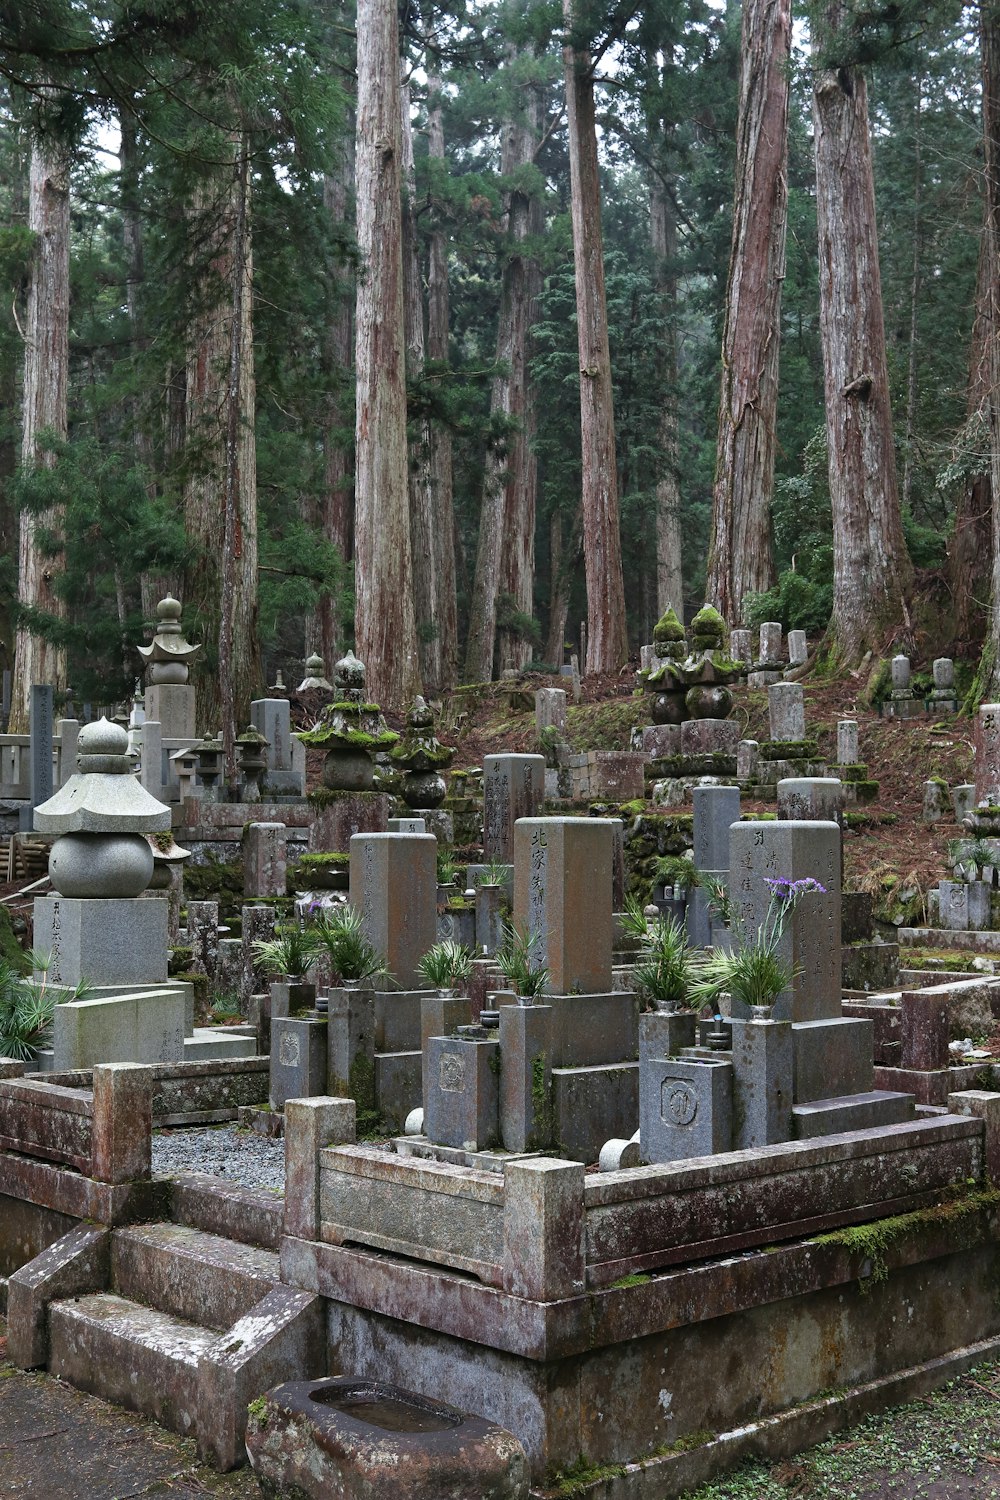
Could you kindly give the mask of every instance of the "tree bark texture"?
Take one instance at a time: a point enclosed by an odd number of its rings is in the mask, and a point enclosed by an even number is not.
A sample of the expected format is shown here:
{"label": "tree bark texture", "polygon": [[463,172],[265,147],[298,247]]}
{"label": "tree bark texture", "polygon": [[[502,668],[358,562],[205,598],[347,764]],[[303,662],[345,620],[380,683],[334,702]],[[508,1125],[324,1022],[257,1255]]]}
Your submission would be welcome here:
{"label": "tree bark texture", "polygon": [[249,704],[263,688],[258,635],[258,559],[254,422],[255,386],[252,328],[252,264],[249,193],[242,180],[243,147],[232,142],[234,169],[204,185],[193,205],[192,230],[205,250],[200,251],[196,277],[197,311],[189,332],[185,387],[185,456],[189,475],[184,490],[184,525],[196,551],[185,582],[185,626],[190,639],[203,643],[205,658],[196,674],[198,723],[205,731],[226,730],[231,714],[238,729],[249,721]]}
{"label": "tree bark texture", "polygon": [[[28,226],[36,237],[26,306],[21,459],[23,465],[52,464],[52,456],[39,452],[39,436],[47,429],[65,441],[67,430],[70,230],[69,151],[50,139],[37,136],[32,144],[29,177]],[[63,509],[54,507],[38,514],[22,509],[19,524],[18,567],[18,602],[20,607],[63,618],[66,606],[54,589],[62,547]],[[66,687],[66,651],[21,625],[16,630],[10,723],[11,732],[27,732],[31,685],[50,684],[58,691]],[[48,533],[55,542],[55,554],[40,544],[40,532]]]}
{"label": "tree bark texture", "polygon": [[727,287],[722,350],[722,377],[706,596],[732,625],[742,625],[746,595],[768,590],[774,582],[770,513],[774,481],[782,283],[784,278],[787,213],[787,155],[791,0],[745,0],[742,16],[742,54],[731,255]]}
{"label": "tree bark texture", "polygon": [[[531,615],[533,606],[535,513],[537,489],[537,463],[532,448],[535,425],[535,403],[529,375],[530,331],[536,317],[541,278],[539,263],[530,250],[530,238],[538,231],[542,205],[519,186],[505,192],[504,210],[506,238],[496,349],[497,374],[492,379],[491,420],[508,428],[503,446],[491,446],[485,459],[475,575],[471,598],[464,676],[466,681],[492,681],[497,637],[497,609],[500,593],[508,589],[518,608]],[[540,129],[541,101],[536,90],[528,92],[524,116],[505,122],[502,142],[501,177],[511,178],[533,161]],[[521,642],[515,649],[511,632],[504,632],[504,666],[520,667],[527,659]]]}
{"label": "tree bark texture", "polygon": [[[620,538],[612,385],[606,307],[593,78],[589,56],[569,40],[564,52],[579,350],[581,405],[583,538],[588,607],[587,673],[617,672],[626,662],[628,653]],[[563,0],[566,29],[571,33],[574,23],[573,0]]]}
{"label": "tree bark texture", "polygon": [[663,339],[661,353],[666,394],[660,416],[661,471],[656,486],[656,557],[655,562],[657,619],[670,607],[683,619],[682,539],[677,396],[677,344],[676,340],[677,288],[674,264],[676,253],[676,221],[674,208],[658,175],[654,171],[650,194],[650,228],[656,284],[663,312]]}
{"label": "tree bark texture", "polygon": [[[907,600],[913,579],[902,530],[888,382],[865,79],[860,69],[818,69],[813,93],[819,256],[821,346],[823,350],[829,483],[832,503],[834,559],[834,597],[829,639],[837,656],[846,664],[856,664],[867,649],[884,649],[902,626],[909,628]],[[836,3],[827,10],[828,29],[835,33],[842,14]]]}
{"label": "tree bark texture", "polygon": [[[327,393],[323,437],[324,474],[322,496],[307,518],[337,550],[346,562],[351,559],[353,543],[353,508],[351,446],[344,435],[348,424],[349,377],[353,361],[354,328],[353,296],[339,295],[326,334],[324,353],[327,377]],[[306,620],[305,655],[319,652],[329,673],[341,651],[340,599],[331,591],[323,593]],[[353,218],[354,147],[344,144],[336,170],[324,178],[324,204],[333,224],[344,224]]]}
{"label": "tree bark texture", "polygon": [[[437,692],[453,689],[458,679],[458,638],[452,445],[451,433],[444,423],[434,420],[430,425],[429,467],[433,512],[435,605],[434,616],[437,628]],[[446,233],[436,226],[430,235],[428,254],[428,305],[427,358],[443,367],[449,363],[449,289]],[[430,158],[443,163],[446,158],[440,76],[429,70],[427,82],[428,112],[428,150]]]}
{"label": "tree bark texture", "polygon": [[990,449],[990,478],[992,494],[992,564],[991,593],[987,632],[977,685],[984,699],[993,700],[1000,690],[1000,505],[996,502],[1000,494],[1000,134],[1000,7],[992,0],[984,0],[980,13],[985,178],[988,269],[988,406]]}
{"label": "tree bark texture", "polygon": [[579,564],[582,547],[582,519],[579,511],[574,517],[568,542],[564,542],[562,513],[555,509],[550,516],[549,531],[550,551],[550,602],[548,632],[546,644],[546,660],[559,667],[564,661],[568,611],[573,575]]}
{"label": "tree bark texture", "polygon": [[362,270],[358,285],[356,323],[356,640],[358,653],[367,665],[369,696],[391,708],[403,708],[419,689],[420,680],[413,601],[413,575],[408,505],[401,201],[401,129],[397,11],[393,0],[358,0],[357,228]]}
{"label": "tree bark texture", "polygon": [[986,439],[982,465],[966,478],[957,502],[948,552],[948,578],[952,595],[953,655],[967,655],[976,652],[982,645],[989,602],[992,553],[992,497],[989,438],[992,287],[988,238],[988,224],[984,224],[978,260],[975,312],[970,346],[965,441],[972,441],[981,433]]}
{"label": "tree bark texture", "polygon": [[[414,607],[421,677],[426,692],[437,693],[440,676],[440,648],[436,610],[437,597],[434,528],[434,499],[431,470],[431,438],[429,418],[422,416],[409,427],[409,491]],[[407,385],[418,383],[424,374],[426,356],[423,289],[420,266],[410,93],[408,83],[400,82],[403,195],[403,261]]]}

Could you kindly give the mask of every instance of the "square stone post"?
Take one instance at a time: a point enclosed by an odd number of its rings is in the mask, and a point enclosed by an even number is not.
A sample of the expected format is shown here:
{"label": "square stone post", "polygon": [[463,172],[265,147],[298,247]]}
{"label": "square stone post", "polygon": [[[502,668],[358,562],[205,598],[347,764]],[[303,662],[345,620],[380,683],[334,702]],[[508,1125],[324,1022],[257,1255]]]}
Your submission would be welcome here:
{"label": "square stone post", "polygon": [[544,1005],[502,1005],[500,1009],[500,1047],[502,1063],[500,1079],[500,1128],[503,1147],[506,1151],[521,1152],[542,1149],[558,1144],[553,1140],[555,1126],[551,1093],[551,1007]]}
{"label": "square stone post", "polygon": [[512,1294],[538,1301],[554,1301],[581,1294],[585,1289],[585,1261],[584,1166],[580,1163],[543,1158],[509,1162],[504,1170],[503,1288]]}
{"label": "square stone post", "polygon": [[375,1076],[375,999],[372,989],[330,989],[328,1001],[328,1051],[327,1088],[332,1097],[353,1098],[359,1111],[374,1111],[376,1107]]}
{"label": "square stone post", "polygon": [[318,1097],[289,1100],[285,1110],[285,1187],[284,1234],[313,1242],[319,1238],[321,1210],[319,1150],[332,1145],[353,1144],[356,1138],[356,1109],[353,1099]]}
{"label": "square stone post", "polygon": [[96,1181],[118,1184],[148,1179],[151,1167],[152,1100],[152,1074],[149,1068],[130,1064],[115,1063],[95,1065],[93,1072],[92,1175]]}
{"label": "square stone post", "polygon": [[732,1021],[734,1121],[733,1148],[740,1150],[785,1142],[790,1140],[794,1081],[794,1042],[791,1022],[777,1020],[741,1020],[734,1017]]}

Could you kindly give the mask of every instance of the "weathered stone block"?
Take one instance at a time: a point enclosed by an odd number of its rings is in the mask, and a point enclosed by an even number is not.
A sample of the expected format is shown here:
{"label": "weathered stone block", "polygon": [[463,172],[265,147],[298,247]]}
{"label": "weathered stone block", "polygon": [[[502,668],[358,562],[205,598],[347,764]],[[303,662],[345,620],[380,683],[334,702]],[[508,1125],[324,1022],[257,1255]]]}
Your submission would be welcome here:
{"label": "weathered stone block", "polygon": [[49,1349],[47,1310],[52,1300],[91,1292],[106,1286],[108,1281],[110,1232],[106,1229],[82,1225],[73,1229],[13,1273],[9,1278],[7,1294],[8,1354],[12,1363],[23,1369],[44,1368],[48,1361]]}
{"label": "weathered stone block", "polygon": [[806,739],[806,726],[803,688],[797,683],[779,682],[768,687],[768,703],[771,740],[778,742],[800,742]]}
{"label": "weathered stone block", "polygon": [[729,719],[692,719],[681,723],[681,755],[719,754],[731,756],[737,754],[740,738],[741,726],[738,721]]}
{"label": "weathered stone block", "polygon": [[375,995],[371,989],[331,989],[328,998],[328,1061],[326,1090],[334,1098],[353,1098],[359,1111],[372,1111],[376,1108],[374,1063],[376,1040]]}
{"label": "weathered stone block", "polygon": [[535,817],[543,801],[545,761],[541,755],[487,755],[483,763],[483,790],[484,804],[483,837],[484,856],[487,861],[512,862],[514,848],[514,826],[519,819]]}
{"label": "weathered stone block", "polygon": [[791,1116],[794,1093],[794,1043],[791,1023],[779,1020],[745,1021],[733,1017],[732,1025],[734,1120],[733,1145],[736,1150],[760,1147],[789,1140],[791,1133]]}
{"label": "weathered stone block", "polygon": [[693,822],[693,852],[695,869],[707,872],[721,872],[729,869],[730,840],[730,827],[740,820],[740,788],[728,786],[696,786],[692,792]]}
{"label": "weathered stone block", "polygon": [[697,1018],[694,1012],[645,1012],[639,1016],[639,1051],[640,1065],[646,1060],[652,1058],[666,1059],[675,1056],[682,1048],[695,1046],[697,1042]]}
{"label": "weathered stone block", "polygon": [[867,1020],[839,1017],[801,1023],[793,1025],[794,1057],[794,1098],[796,1103],[868,1092],[873,1088],[873,1023]]}
{"label": "weathered stone block", "polygon": [[406,990],[418,987],[417,963],[436,941],[436,864],[437,842],[433,835],[385,834],[355,834],[350,843],[350,902],[362,913],[369,937],[383,959],[396,987]]}
{"label": "weathered stone block", "polygon": [[950,1062],[949,1047],[949,1009],[947,996],[926,991],[904,991],[901,996],[901,1050],[900,1067],[926,1071],[948,1068]]}
{"label": "weathered stone block", "polygon": [[319,1239],[320,1213],[320,1150],[331,1145],[352,1144],[356,1138],[356,1105],[352,1098],[321,1097],[288,1099],[285,1108],[285,1190],[284,1233],[308,1240]]}
{"label": "weathered stone block", "polygon": [[733,1064],[727,1060],[669,1060],[649,1057],[640,1063],[640,1152],[643,1162],[658,1163],[710,1155],[732,1150],[733,1100]]}
{"label": "weathered stone block", "polygon": [[546,1005],[505,1005],[500,1007],[500,1134],[504,1149],[516,1152],[538,1150],[553,1146],[554,1118],[551,1096],[551,1030],[552,1008]]}
{"label": "weathered stone block", "polygon": [[52,954],[48,975],[51,982],[73,985],[84,979],[95,985],[160,985],[167,979],[167,944],[168,912],[165,898],[145,897],[108,899],[47,896],[34,899],[34,940],[36,949]]}
{"label": "weathered stone block", "polygon": [[425,1052],[427,1075],[425,1117],[425,1131],[429,1139],[439,1144],[476,1152],[499,1143],[499,1074],[500,1054],[498,1040],[456,1037],[433,1037],[428,1040]]}
{"label": "weathered stone block", "polygon": [[244,891],[249,898],[282,896],[286,895],[287,872],[287,831],[284,823],[250,823],[246,830],[243,842]]}
{"label": "weathered stone block", "polygon": [[327,1095],[327,1019],[272,1018],[269,1098],[273,1108],[282,1109],[288,1100]]}
{"label": "weathered stone block", "polygon": [[585,1286],[585,1258],[584,1171],[582,1164],[545,1158],[509,1162],[504,1170],[503,1275],[504,1290],[519,1296],[545,1302],[581,1294]]}

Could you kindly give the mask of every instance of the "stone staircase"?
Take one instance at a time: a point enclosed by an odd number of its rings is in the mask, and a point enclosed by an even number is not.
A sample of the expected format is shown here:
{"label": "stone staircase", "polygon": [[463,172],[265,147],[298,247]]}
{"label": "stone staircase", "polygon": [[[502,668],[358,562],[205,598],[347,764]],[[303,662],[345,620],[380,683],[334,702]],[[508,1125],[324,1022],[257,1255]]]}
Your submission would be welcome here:
{"label": "stone staircase", "polygon": [[48,1370],[68,1383],[150,1417],[174,1431],[196,1438],[201,1457],[226,1470],[244,1460],[243,1439],[248,1403],[274,1385],[292,1378],[307,1378],[325,1372],[323,1323],[318,1298],[281,1285],[277,1251],[233,1236],[253,1234],[236,1214],[224,1235],[198,1223],[218,1216],[210,1207],[211,1195],[192,1193],[175,1195],[174,1217],[193,1222],[161,1222],[127,1226],[109,1231],[107,1287],[48,1302]]}

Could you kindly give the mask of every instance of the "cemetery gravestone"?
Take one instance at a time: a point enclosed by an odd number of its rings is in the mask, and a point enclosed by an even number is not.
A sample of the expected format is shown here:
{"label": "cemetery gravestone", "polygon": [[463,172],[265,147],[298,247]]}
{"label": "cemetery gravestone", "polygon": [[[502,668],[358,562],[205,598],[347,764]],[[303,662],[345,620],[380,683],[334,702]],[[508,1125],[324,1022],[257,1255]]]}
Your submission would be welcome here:
{"label": "cemetery gravestone", "polygon": [[484,829],[484,857],[487,862],[511,863],[513,859],[515,825],[520,818],[534,818],[544,798],[545,759],[539,755],[506,754],[485,756],[483,767]]}

